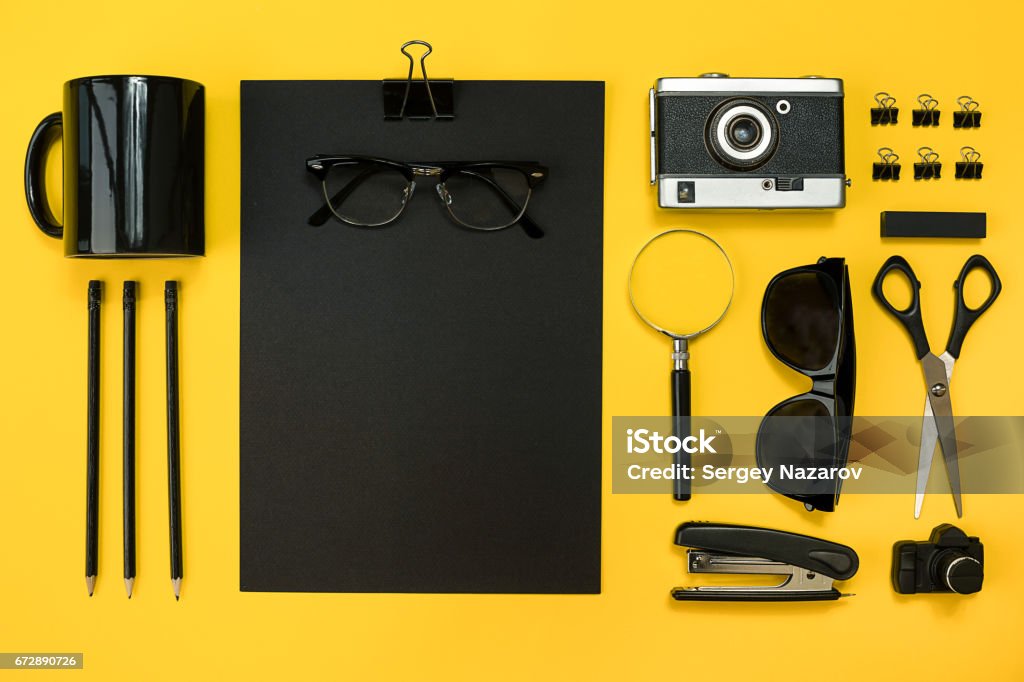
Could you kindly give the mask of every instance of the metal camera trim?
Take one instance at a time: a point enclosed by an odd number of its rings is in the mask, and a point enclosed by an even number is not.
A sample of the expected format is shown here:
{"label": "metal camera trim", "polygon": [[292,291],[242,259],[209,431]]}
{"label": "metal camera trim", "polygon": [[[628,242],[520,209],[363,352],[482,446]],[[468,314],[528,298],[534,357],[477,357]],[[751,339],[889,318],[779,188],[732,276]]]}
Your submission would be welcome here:
{"label": "metal camera trim", "polygon": [[[712,115],[718,118],[714,132],[718,144],[716,150],[724,153],[736,161],[743,162],[757,161],[774,147],[775,141],[772,124],[763,111],[749,104],[744,103],[726,107],[724,111],[720,116],[716,113]],[[744,115],[755,120],[760,127],[760,140],[755,147],[747,151],[737,149],[732,143],[727,133],[728,125],[739,117]],[[743,163],[747,167],[753,164]]]}
{"label": "metal camera trim", "polygon": [[982,568],[982,564],[977,559],[969,555],[965,555],[956,558],[948,564],[942,578],[942,583],[954,593],[963,594],[954,588],[953,580],[953,571],[955,566],[965,562],[970,562]]}
{"label": "metal camera trim", "polygon": [[662,95],[729,92],[737,94],[758,95],[793,94],[798,95],[844,95],[842,79],[813,77],[768,78],[732,77],[722,75],[718,77],[680,77],[658,78],[653,89]]}

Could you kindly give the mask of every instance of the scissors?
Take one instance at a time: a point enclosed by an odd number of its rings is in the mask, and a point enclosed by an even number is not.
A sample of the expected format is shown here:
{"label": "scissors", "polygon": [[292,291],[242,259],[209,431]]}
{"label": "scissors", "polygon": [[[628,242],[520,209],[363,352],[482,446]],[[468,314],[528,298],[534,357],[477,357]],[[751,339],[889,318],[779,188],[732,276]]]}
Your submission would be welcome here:
{"label": "scissors", "polygon": [[[984,256],[976,254],[968,258],[954,284],[956,292],[956,305],[952,326],[945,350],[939,357],[931,352],[922,321],[920,306],[920,284],[908,262],[902,256],[894,255],[884,263],[874,280],[872,292],[881,305],[903,325],[912,339],[916,354],[922,365],[926,383],[926,399],[922,424],[914,516],[919,519],[936,443],[941,446],[957,516],[962,518],[962,504],[957,445],[949,388],[954,363],[959,358],[963,342],[970,327],[994,302],[1002,290],[1001,282],[994,268]],[[883,289],[883,281],[893,270],[902,273],[911,284],[912,300],[905,309],[898,309],[886,299]],[[989,276],[991,287],[988,298],[977,308],[970,308],[965,301],[963,289],[969,273],[977,269],[985,271]]]}

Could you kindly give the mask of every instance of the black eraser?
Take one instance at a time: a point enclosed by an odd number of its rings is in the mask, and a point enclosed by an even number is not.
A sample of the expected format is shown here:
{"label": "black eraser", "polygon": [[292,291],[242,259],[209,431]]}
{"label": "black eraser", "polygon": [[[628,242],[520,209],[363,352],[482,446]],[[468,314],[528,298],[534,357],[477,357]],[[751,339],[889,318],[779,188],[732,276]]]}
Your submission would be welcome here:
{"label": "black eraser", "polygon": [[880,221],[881,238],[900,238],[904,237],[921,238],[985,238],[987,230],[986,223],[986,212],[943,212],[921,211],[882,211]]}

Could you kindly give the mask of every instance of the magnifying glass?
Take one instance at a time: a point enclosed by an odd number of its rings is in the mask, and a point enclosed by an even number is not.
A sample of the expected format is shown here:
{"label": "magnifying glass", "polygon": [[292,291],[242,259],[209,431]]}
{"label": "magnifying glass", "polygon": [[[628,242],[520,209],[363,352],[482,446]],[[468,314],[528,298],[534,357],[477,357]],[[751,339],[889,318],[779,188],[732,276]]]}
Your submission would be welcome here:
{"label": "magnifying glass", "polygon": [[[723,319],[731,304],[735,287],[735,278],[732,264],[723,248],[706,234],[691,229],[673,229],[655,236],[640,249],[631,266],[628,284],[630,302],[638,317],[650,327],[673,340],[671,385],[674,435],[680,439],[690,435],[691,397],[691,373],[689,369],[689,341],[709,331]],[[691,454],[681,447],[673,456],[674,472],[674,498],[680,502],[691,498],[691,480],[681,475],[685,467],[691,467]]]}

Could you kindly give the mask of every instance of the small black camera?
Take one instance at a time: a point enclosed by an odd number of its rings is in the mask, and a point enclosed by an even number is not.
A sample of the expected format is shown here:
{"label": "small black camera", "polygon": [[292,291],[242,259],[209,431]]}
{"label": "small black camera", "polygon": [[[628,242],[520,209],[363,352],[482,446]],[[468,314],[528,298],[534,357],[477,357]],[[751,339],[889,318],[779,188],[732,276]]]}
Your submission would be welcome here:
{"label": "small black camera", "polygon": [[660,78],[650,92],[652,185],[657,185],[659,206],[667,208],[712,209],[767,209],[840,208],[845,205],[844,112],[843,81],[816,77],[794,78],[731,78],[721,74],[706,74],[695,78]]}
{"label": "small black camera", "polygon": [[950,524],[944,524],[935,528],[927,542],[901,541],[894,544],[892,578],[895,591],[901,594],[928,593],[948,593],[971,594],[981,590],[984,573],[983,546],[978,537],[969,537],[960,529]]}

